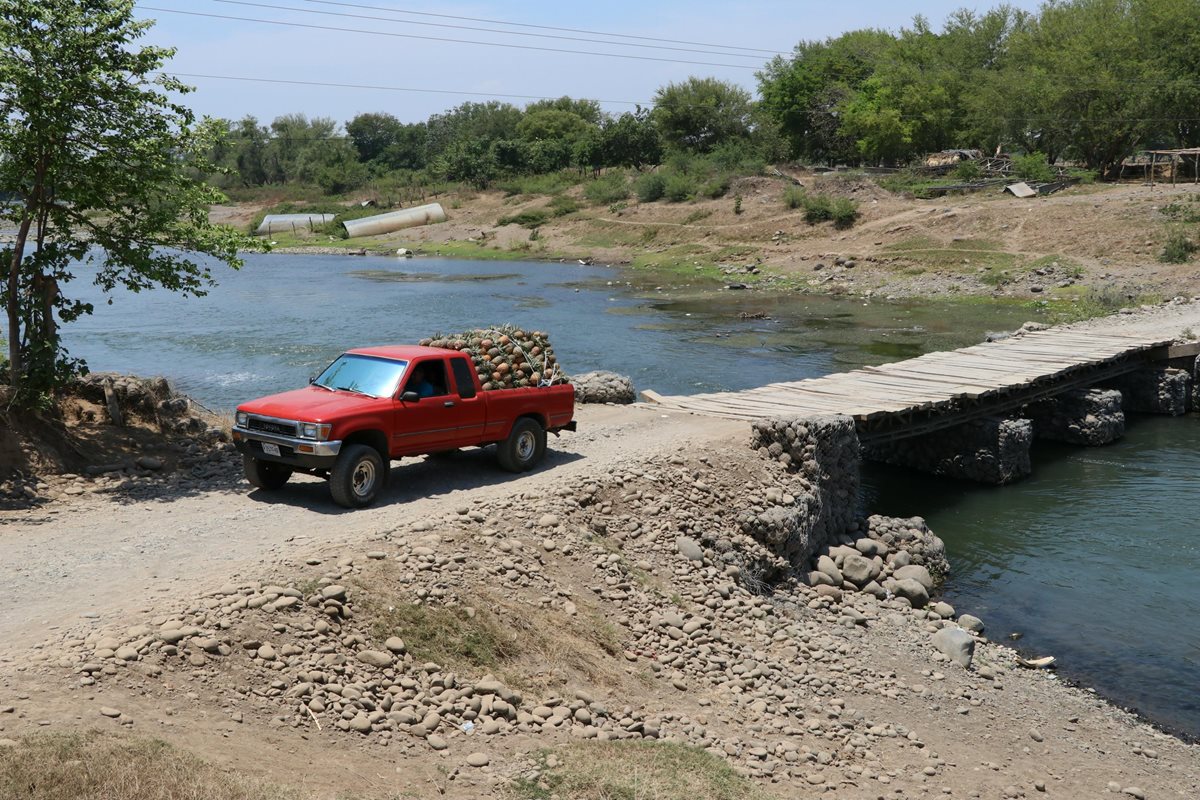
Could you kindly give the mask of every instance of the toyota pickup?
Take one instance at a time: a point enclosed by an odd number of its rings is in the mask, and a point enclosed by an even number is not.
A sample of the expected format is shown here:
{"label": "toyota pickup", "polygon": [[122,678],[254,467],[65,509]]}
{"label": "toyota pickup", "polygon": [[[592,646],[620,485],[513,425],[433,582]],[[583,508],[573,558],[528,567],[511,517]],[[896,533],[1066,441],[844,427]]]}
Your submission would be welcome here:
{"label": "toyota pickup", "polygon": [[391,461],[410,456],[442,453],[465,447],[495,444],[498,464],[512,472],[532,470],[544,457],[548,432],[575,431],[573,386],[562,384],[484,391],[469,355],[455,350],[414,346],[384,346],[349,350],[336,359],[304,388],[264,397],[239,405],[231,435],[243,458],[245,475],[251,486],[268,491],[280,490],[296,471],[327,478],[334,501],[347,508],[365,507],[375,501],[387,483]]}

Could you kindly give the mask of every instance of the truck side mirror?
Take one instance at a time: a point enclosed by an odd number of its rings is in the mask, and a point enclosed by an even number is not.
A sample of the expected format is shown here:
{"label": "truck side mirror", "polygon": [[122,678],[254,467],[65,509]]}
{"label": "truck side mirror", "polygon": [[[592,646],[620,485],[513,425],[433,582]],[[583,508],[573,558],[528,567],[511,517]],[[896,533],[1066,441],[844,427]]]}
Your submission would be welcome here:
{"label": "truck side mirror", "polygon": [[310,375],[308,378],[308,384],[311,385],[315,383],[316,377],[315,375]]}
{"label": "truck side mirror", "polygon": [[402,393],[400,400],[403,402],[419,402],[420,396],[416,391],[406,391]]}

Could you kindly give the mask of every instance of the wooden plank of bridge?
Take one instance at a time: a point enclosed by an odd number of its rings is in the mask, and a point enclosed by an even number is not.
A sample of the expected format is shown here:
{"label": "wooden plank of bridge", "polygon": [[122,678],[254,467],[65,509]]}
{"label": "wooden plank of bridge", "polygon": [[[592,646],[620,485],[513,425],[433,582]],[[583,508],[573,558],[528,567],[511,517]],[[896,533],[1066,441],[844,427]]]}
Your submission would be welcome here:
{"label": "wooden plank of bridge", "polygon": [[924,373],[919,371],[903,370],[894,370],[884,371],[865,366],[864,370],[872,374],[878,374],[893,377],[897,379],[911,382],[915,381],[917,386],[928,386],[932,388],[944,388],[954,394],[960,394],[973,399],[994,390],[998,387],[993,383],[986,383],[968,380],[968,376],[957,373],[953,375]]}
{"label": "wooden plank of bridge", "polygon": [[939,410],[962,400],[999,400],[1014,392],[1036,386],[1050,389],[1058,381],[1074,380],[1087,370],[1117,363],[1121,359],[1171,344],[1169,340],[1149,339],[1130,334],[1051,330],[1031,333],[948,352],[926,354],[912,359],[807,380],[776,383],[743,392],[713,393],[689,397],[662,397],[653,393],[642,393],[665,407],[738,418],[834,413],[848,414],[863,422],[909,412]]}

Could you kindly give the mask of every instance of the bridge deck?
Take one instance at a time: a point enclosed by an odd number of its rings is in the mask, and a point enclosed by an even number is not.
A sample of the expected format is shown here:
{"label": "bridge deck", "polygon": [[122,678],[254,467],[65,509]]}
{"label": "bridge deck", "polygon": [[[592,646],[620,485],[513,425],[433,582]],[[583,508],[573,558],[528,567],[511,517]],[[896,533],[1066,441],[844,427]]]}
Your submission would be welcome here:
{"label": "bridge deck", "polygon": [[1114,333],[1054,329],[1026,333],[953,351],[931,353],[913,359],[805,380],[775,383],[749,390],[681,396],[662,396],[647,390],[646,398],[666,408],[728,418],[752,420],[761,418],[840,414],[855,418],[863,439],[900,438],[954,425],[987,414],[1000,413],[1057,393],[1133,371],[1154,358],[1167,358],[1169,339]]}

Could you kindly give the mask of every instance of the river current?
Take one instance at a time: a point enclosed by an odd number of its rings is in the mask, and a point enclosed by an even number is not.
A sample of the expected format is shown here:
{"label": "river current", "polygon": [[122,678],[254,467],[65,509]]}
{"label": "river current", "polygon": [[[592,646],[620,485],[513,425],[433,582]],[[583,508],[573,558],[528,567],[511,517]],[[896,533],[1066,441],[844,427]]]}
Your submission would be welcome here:
{"label": "river current", "polygon": [[[632,376],[638,388],[677,393],[745,388],[775,381],[800,379],[977,343],[987,331],[1013,329],[1034,316],[1029,310],[976,302],[930,304],[869,302],[794,294],[721,290],[718,284],[685,285],[684,279],[570,264],[301,255],[250,255],[240,273],[216,268],[220,284],[203,298],[183,298],[167,292],[115,293],[111,307],[87,279],[85,268],[69,289],[96,304],[96,314],[66,326],[67,347],[94,369],[167,376],[180,389],[212,409],[230,409],[242,400],[301,385],[347,346],[412,342],[429,335],[509,322],[549,332],[562,364],[570,373],[605,368]],[[1034,476],[1014,486],[996,489],[940,480],[892,468],[870,467],[865,474],[864,507],[871,512],[924,516],[947,544],[953,568],[946,597],[959,611],[981,615],[996,640],[1020,633],[1013,646],[1032,654],[1057,656],[1062,674],[1185,735],[1200,736],[1200,583],[1200,546],[1192,533],[1200,512],[1194,477],[1200,473],[1200,423],[1195,416],[1182,419],[1133,418],[1124,440],[1099,450],[1036,444]]]}

